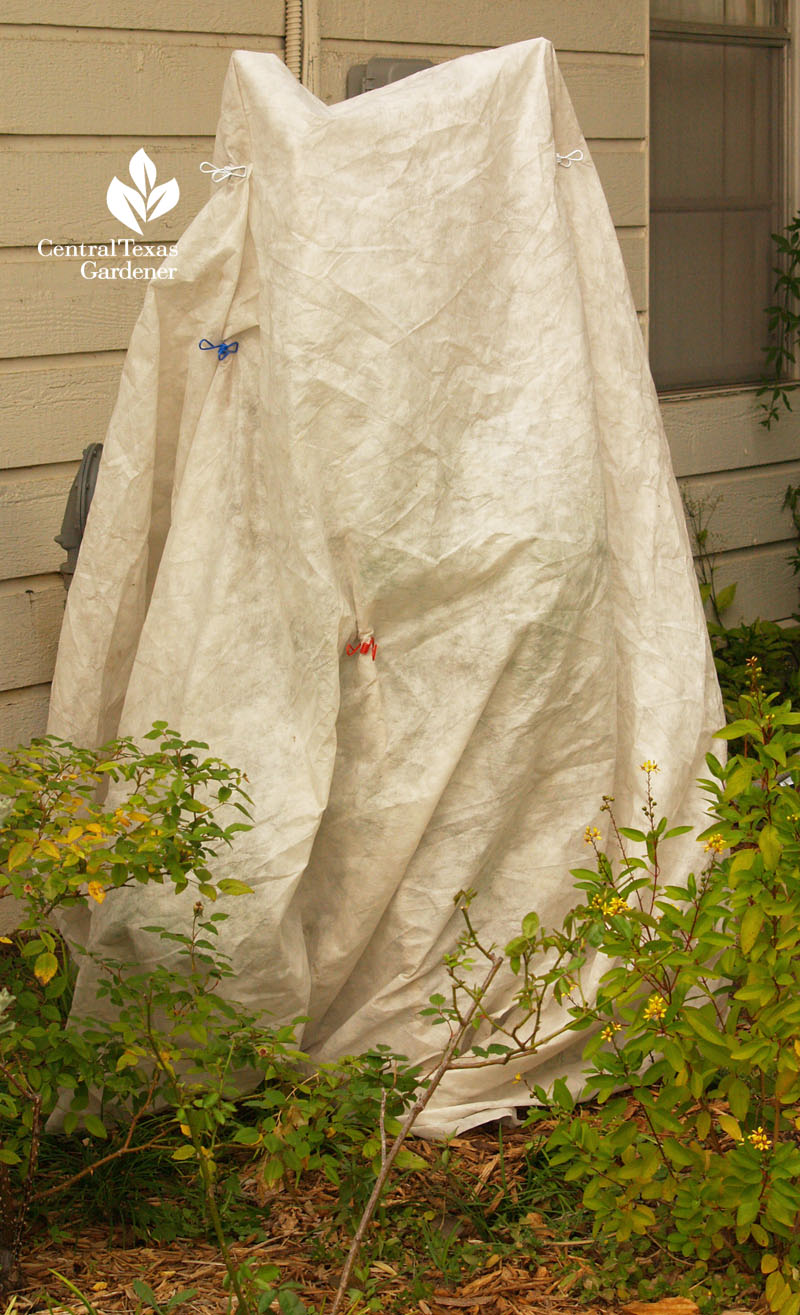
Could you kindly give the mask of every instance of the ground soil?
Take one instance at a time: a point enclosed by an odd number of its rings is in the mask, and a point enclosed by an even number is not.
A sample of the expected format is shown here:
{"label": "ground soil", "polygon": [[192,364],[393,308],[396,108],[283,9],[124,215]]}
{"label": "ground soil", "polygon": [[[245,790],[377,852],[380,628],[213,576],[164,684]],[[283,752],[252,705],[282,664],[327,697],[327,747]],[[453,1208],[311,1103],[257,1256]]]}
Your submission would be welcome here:
{"label": "ground soil", "polygon": [[[21,1281],[14,1295],[13,1315],[78,1314],[87,1309],[57,1275],[62,1275],[83,1293],[96,1315],[142,1315],[143,1307],[132,1286],[134,1279],[144,1279],[160,1304],[182,1289],[195,1288],[196,1296],[175,1309],[195,1315],[221,1315],[230,1309],[223,1283],[226,1269],[215,1246],[203,1241],[142,1246],[122,1245],[120,1237],[96,1225],[76,1232],[70,1240],[34,1239],[21,1259]],[[371,1292],[392,1315],[572,1315],[611,1315],[615,1308],[600,1302],[593,1306],[570,1297],[570,1290],[580,1278],[583,1261],[595,1245],[589,1237],[557,1238],[542,1216],[533,1211],[527,1215],[528,1226],[539,1234],[535,1254],[487,1248],[485,1260],[461,1282],[443,1282],[441,1272],[418,1256],[417,1274],[429,1285],[425,1298],[410,1295],[408,1276],[382,1259],[370,1263]],[[266,1239],[240,1241],[231,1246],[234,1257],[279,1265],[283,1282],[293,1282],[299,1295],[316,1311],[330,1310],[340,1271],[340,1259],[327,1263],[307,1241],[331,1207],[335,1190],[321,1175],[306,1175],[297,1188],[284,1183],[262,1191],[252,1178],[245,1184],[264,1203]],[[488,1217],[494,1215],[508,1192],[513,1200],[522,1179],[527,1133],[509,1130],[504,1133],[501,1159],[496,1128],[481,1128],[453,1140],[450,1155],[457,1157]],[[431,1174],[407,1174],[388,1193],[387,1205],[425,1208],[437,1194],[436,1150],[416,1140],[413,1148],[430,1160]],[[459,1241],[468,1241],[466,1225],[448,1214],[448,1225],[460,1228]]]}

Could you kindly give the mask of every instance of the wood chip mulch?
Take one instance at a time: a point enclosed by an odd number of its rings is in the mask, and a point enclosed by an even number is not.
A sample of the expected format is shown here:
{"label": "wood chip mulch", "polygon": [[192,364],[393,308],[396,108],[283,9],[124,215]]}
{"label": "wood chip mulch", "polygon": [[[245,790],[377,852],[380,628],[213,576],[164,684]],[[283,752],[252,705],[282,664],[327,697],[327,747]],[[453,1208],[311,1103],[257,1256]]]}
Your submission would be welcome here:
{"label": "wood chip mulch", "polygon": [[[132,1285],[135,1278],[146,1281],[160,1305],[180,1290],[197,1289],[193,1298],[175,1308],[179,1315],[222,1315],[232,1309],[223,1285],[225,1267],[217,1249],[206,1241],[127,1246],[107,1230],[89,1226],[69,1241],[34,1240],[21,1261],[22,1282],[0,1315],[85,1315],[86,1308],[57,1275],[63,1275],[83,1293],[97,1315],[144,1315],[150,1308],[138,1298]],[[556,1239],[541,1215],[531,1210],[523,1219],[538,1241],[534,1254],[493,1255],[490,1245],[481,1269],[459,1283],[447,1285],[428,1259],[417,1252],[415,1258],[431,1291],[425,1298],[410,1297],[408,1275],[382,1259],[370,1263],[371,1294],[393,1315],[577,1315],[613,1315],[614,1308],[599,1301],[591,1306],[570,1298],[569,1291],[581,1277],[581,1261],[595,1245],[590,1238]],[[319,1239],[324,1221],[337,1201],[334,1187],[319,1174],[305,1174],[297,1188],[284,1182],[267,1189],[244,1170],[243,1188],[265,1209],[266,1240],[245,1239],[230,1246],[237,1262],[249,1258],[281,1268],[281,1283],[291,1282],[312,1311],[330,1311],[340,1272],[340,1255],[326,1262],[324,1249],[307,1244],[313,1233]],[[476,1129],[451,1141],[451,1157],[470,1182],[473,1202],[477,1196],[488,1219],[496,1212],[507,1191],[513,1202],[524,1173],[524,1153],[530,1132],[504,1130],[501,1158],[496,1126]],[[387,1194],[385,1205],[424,1209],[438,1201],[447,1228],[458,1232],[456,1246],[470,1241],[470,1221],[445,1213],[439,1188],[446,1175],[437,1166],[438,1149],[416,1140],[413,1148],[430,1162],[431,1173],[399,1176]],[[348,1245],[349,1237],[343,1229],[335,1234],[339,1248]],[[346,1311],[367,1312],[366,1302],[344,1307]],[[370,1236],[362,1257],[370,1255]]]}

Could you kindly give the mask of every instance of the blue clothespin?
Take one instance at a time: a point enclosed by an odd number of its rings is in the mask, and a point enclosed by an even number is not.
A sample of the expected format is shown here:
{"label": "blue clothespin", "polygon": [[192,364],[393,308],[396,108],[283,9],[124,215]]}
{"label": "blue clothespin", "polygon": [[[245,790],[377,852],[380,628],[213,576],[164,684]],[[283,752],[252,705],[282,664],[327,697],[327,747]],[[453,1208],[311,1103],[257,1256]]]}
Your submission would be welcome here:
{"label": "blue clothespin", "polygon": [[207,339],[202,339],[198,344],[201,350],[216,350],[220,361],[224,360],[229,354],[235,354],[238,350],[238,340],[230,343],[223,342],[218,345],[214,344]]}

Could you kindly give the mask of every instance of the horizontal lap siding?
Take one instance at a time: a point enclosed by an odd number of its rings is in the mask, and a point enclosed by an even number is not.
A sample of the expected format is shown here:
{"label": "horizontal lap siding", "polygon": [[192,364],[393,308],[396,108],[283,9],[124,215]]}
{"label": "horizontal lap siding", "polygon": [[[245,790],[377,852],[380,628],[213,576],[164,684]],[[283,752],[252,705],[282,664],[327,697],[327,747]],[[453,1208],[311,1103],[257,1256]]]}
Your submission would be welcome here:
{"label": "horizontal lap siding", "polygon": [[[176,176],[182,192],[178,207],[148,227],[142,243],[174,243],[209,196],[210,182],[197,166],[211,154],[222,85],[232,49],[243,47],[282,54],[283,0],[231,0],[223,10],[200,3],[71,3],[67,0],[18,4],[4,0],[0,33],[0,79],[5,90],[0,158],[7,184],[0,214],[0,417],[0,745],[24,741],[45,728],[49,688],[66,595],[59,569],[67,554],[53,540],[61,525],[67,494],[84,446],[103,440],[116,395],[124,353],[147,286],[142,282],[91,282],[80,277],[78,260],[39,257],[35,244],[44,237],[55,243],[101,242],[128,232],[106,210],[105,193],[114,173],[126,181],[129,157],[143,145],[157,166],[159,183]],[[161,261],[144,257],[133,263],[154,266]],[[217,30],[223,11],[226,33]]]}
{"label": "horizontal lap siding", "polygon": [[729,624],[758,617],[784,620],[799,610],[798,581],[789,563],[795,541],[790,512],[781,508],[787,485],[800,485],[800,448],[797,419],[789,413],[768,433],[759,423],[761,416],[753,390],[739,390],[720,396],[662,399],[662,412],[676,470],[684,494],[699,506],[709,524],[709,547],[715,554],[718,587],[737,582],[736,600],[724,619]]}
{"label": "horizontal lap siding", "polygon": [[[222,84],[232,48],[282,52],[283,0],[229,0],[221,7],[190,0],[112,0],[2,0],[0,29],[0,83],[4,86],[0,155],[5,180],[0,229],[0,745],[27,739],[45,728],[49,687],[65,596],[58,569],[66,554],[52,539],[60,527],[67,492],[84,446],[103,439],[116,394],[125,349],[145,292],[145,283],[82,280],[76,260],[39,257],[36,242],[101,242],[124,231],[105,209],[105,191],[114,173],[126,180],[128,159],[142,145],[157,165],[159,183],[176,176],[182,192],[178,207],[148,228],[143,242],[173,243],[205,202],[211,186],[197,165],[211,155]],[[487,47],[543,36],[552,40],[608,198],[643,326],[647,308],[646,63],[646,0],[386,0],[320,0],[320,94],[328,103],[344,98],[347,69],[376,55],[423,57],[437,62]]]}

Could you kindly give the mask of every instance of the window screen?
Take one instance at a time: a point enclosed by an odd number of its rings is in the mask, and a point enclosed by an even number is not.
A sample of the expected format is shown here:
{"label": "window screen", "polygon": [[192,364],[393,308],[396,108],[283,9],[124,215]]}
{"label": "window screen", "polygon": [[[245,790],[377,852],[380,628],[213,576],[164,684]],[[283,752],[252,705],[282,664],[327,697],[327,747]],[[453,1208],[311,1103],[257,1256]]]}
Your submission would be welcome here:
{"label": "window screen", "polygon": [[[783,44],[701,31],[655,31],[651,38],[651,245],[650,250],[651,362],[656,383],[662,389],[756,381],[762,376],[767,338],[764,309],[772,298],[774,254],[770,234],[782,225],[782,98]],[[658,13],[683,18],[686,12],[709,23],[723,23],[735,9],[744,21],[777,19],[773,0],[658,0]]]}

